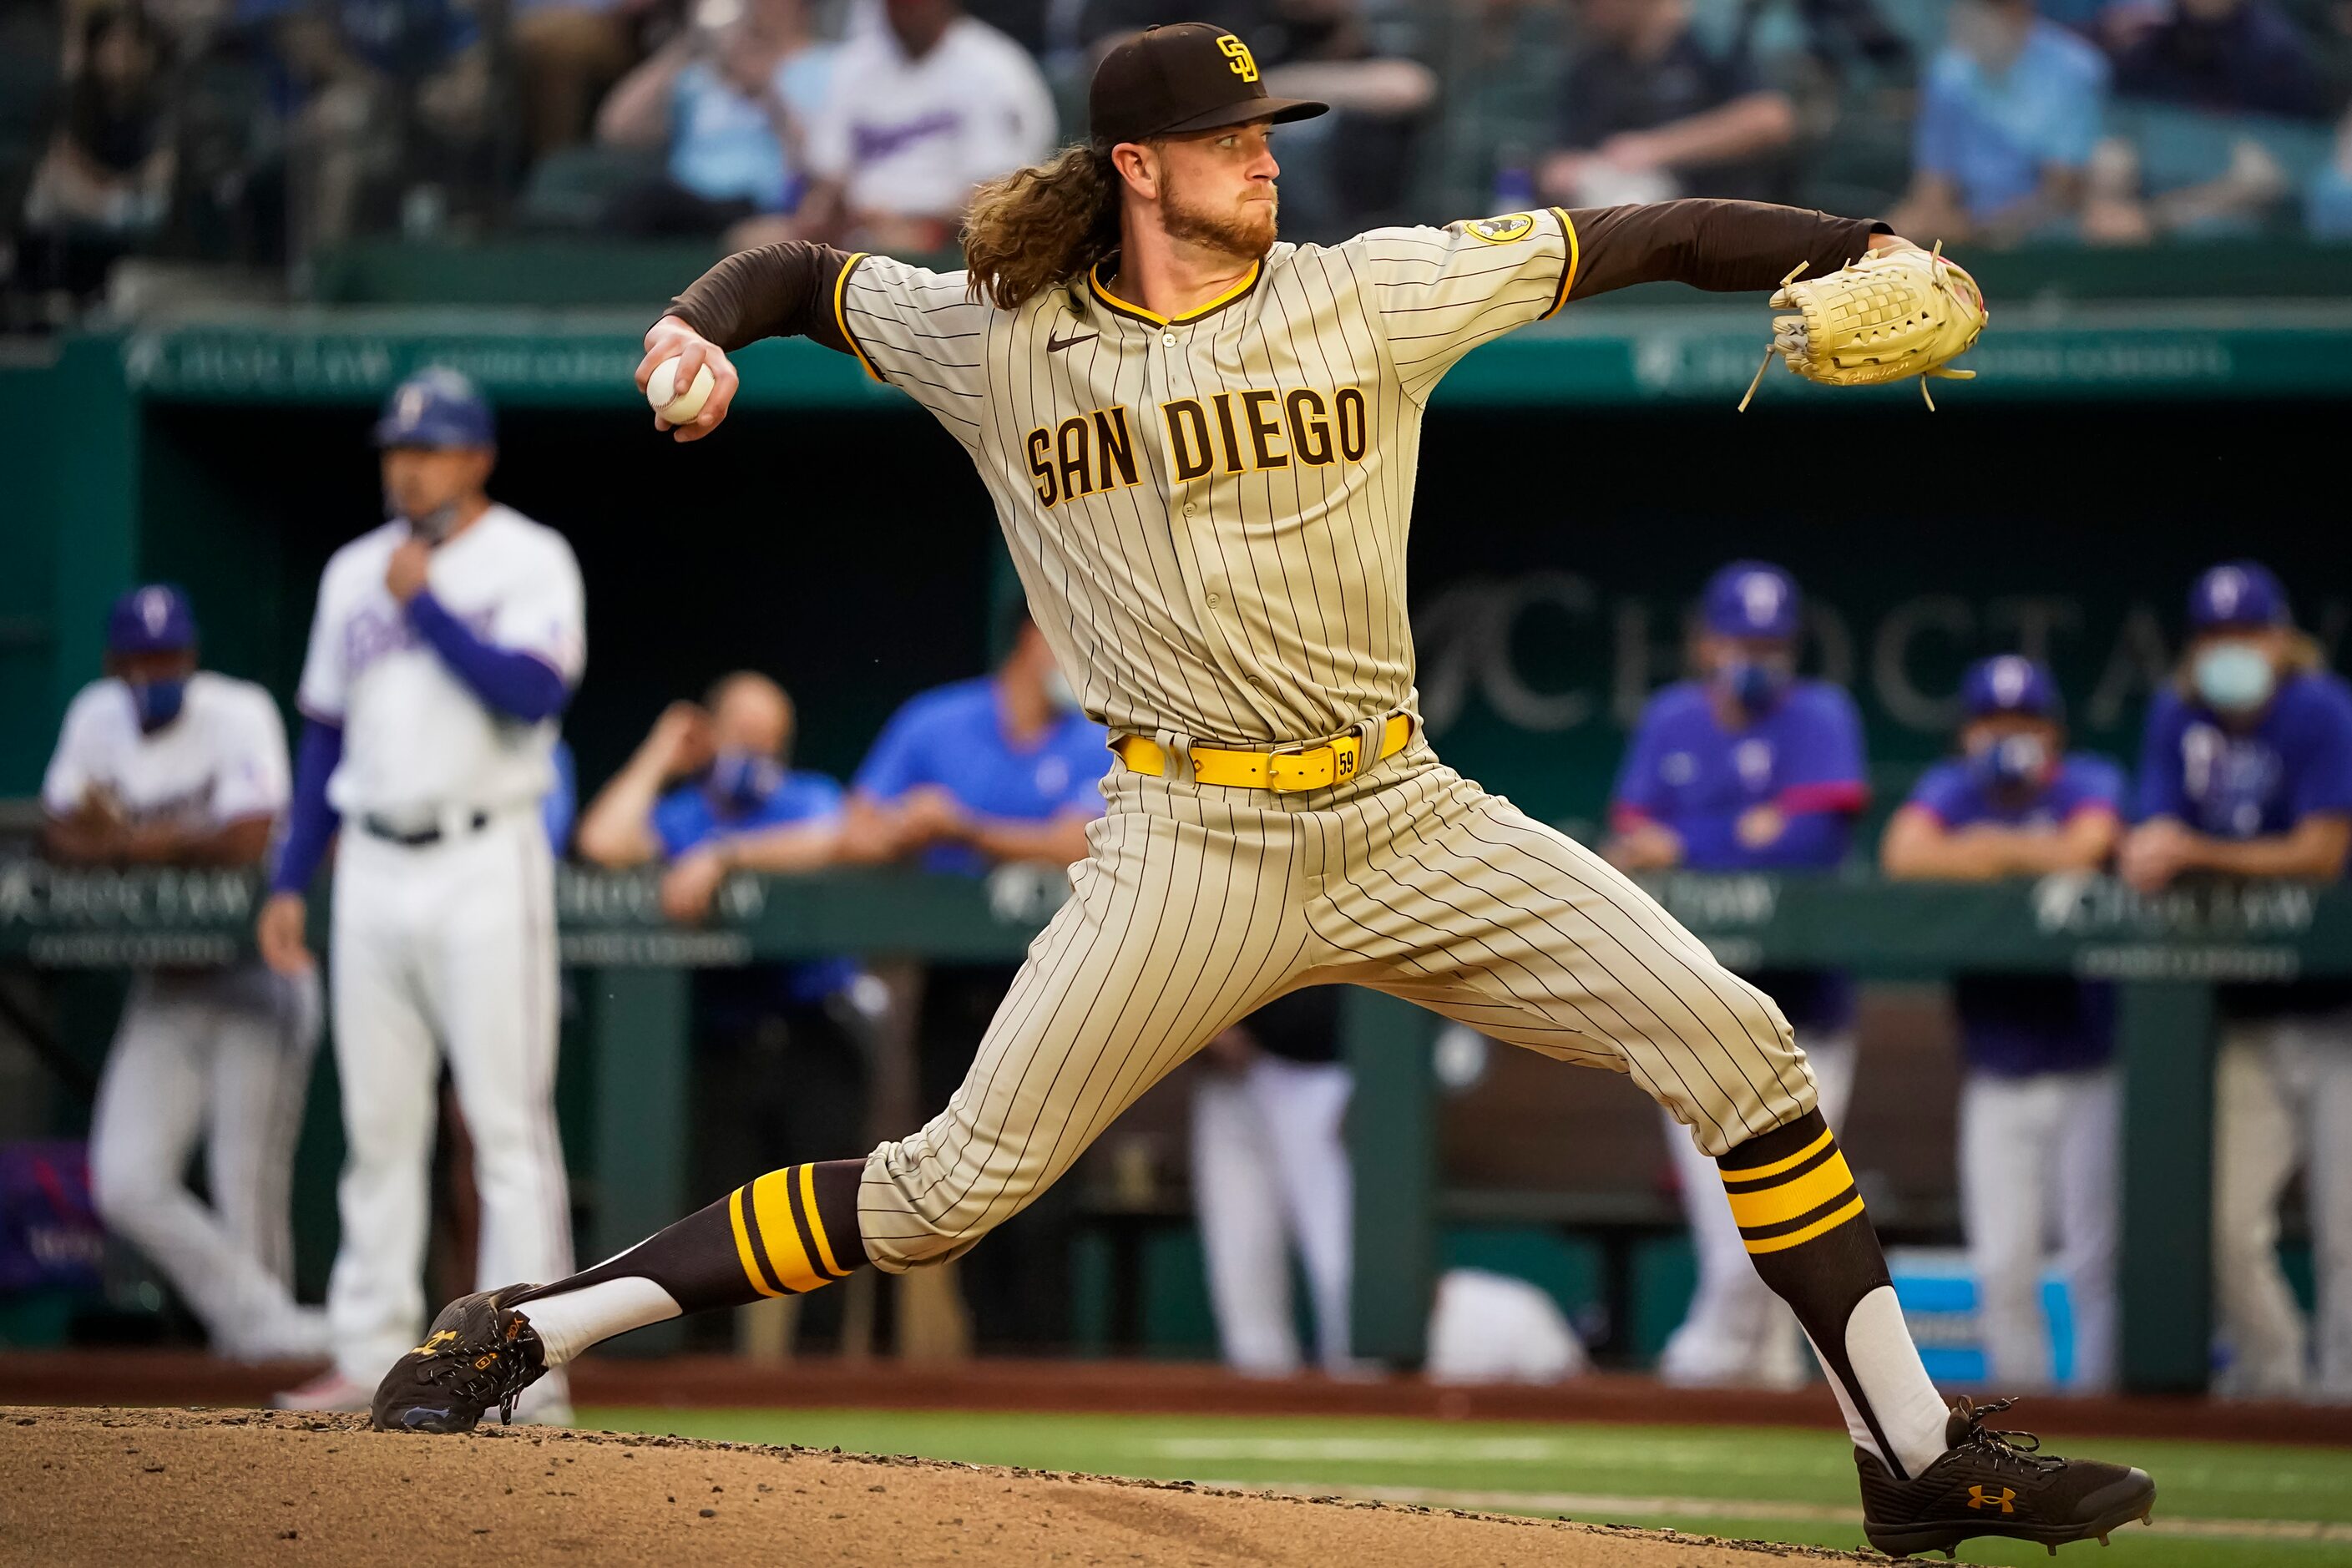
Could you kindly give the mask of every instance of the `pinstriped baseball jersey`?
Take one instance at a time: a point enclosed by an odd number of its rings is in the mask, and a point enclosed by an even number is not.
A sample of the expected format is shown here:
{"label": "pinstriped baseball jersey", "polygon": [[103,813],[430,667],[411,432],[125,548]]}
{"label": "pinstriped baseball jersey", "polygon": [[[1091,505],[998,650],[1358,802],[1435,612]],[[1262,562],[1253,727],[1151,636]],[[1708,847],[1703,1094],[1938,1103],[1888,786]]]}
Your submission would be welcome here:
{"label": "pinstriped baseball jersey", "polygon": [[1576,279],[1580,239],[1569,214],[1550,209],[1433,228],[1378,229],[1331,247],[1277,245],[1230,293],[1177,319],[1163,318],[1114,295],[1101,271],[1004,311],[970,298],[966,273],[937,274],[877,256],[854,258],[835,284],[835,321],[869,372],[911,394],[968,447],[992,496],[1033,610],[1090,715],[1113,729],[1249,743],[1321,738],[1415,701],[1404,565],[1424,401],[1449,367],[1479,343],[1558,310]]}

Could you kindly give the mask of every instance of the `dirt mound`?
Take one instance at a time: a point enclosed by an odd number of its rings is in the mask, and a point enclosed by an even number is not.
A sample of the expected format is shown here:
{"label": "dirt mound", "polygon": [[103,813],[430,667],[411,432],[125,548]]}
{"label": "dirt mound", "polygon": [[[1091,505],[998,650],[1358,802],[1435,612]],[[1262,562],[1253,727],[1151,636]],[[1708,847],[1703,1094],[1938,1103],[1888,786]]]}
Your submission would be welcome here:
{"label": "dirt mound", "polygon": [[0,1408],[0,1560],[62,1564],[148,1562],[247,1563],[640,1563],[837,1564],[1112,1563],[1178,1568],[1361,1563],[1559,1568],[1750,1568],[1771,1560],[1875,1561],[1802,1549],[1551,1521],[793,1448],[517,1427],[456,1438],[369,1433],[362,1417],[236,1411]]}

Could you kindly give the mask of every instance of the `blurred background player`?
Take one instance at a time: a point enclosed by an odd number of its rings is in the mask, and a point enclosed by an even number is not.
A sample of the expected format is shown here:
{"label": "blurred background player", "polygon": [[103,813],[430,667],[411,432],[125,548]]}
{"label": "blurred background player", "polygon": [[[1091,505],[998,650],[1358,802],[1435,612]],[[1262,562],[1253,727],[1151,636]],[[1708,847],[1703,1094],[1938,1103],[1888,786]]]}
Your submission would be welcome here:
{"label": "blurred background player", "polygon": [[[1795,675],[1803,618],[1798,585],[1780,567],[1747,560],[1722,567],[1706,586],[1695,653],[1698,677],[1662,689],[1644,709],[1614,792],[1607,858],[1627,871],[1832,868],[1843,860],[1868,792],[1859,716],[1848,693],[1829,683]],[[1660,1376],[1678,1384],[1793,1385],[1807,1377],[1794,1318],[1754,1270],[1713,1167],[1683,1127],[1666,1119],[1666,1135],[1696,1254],[1697,1285],[1688,1314],[1663,1351]],[[1842,1121],[1853,1079],[1853,985],[1842,972],[1774,970],[1745,976],[1780,1004],[1819,1079],[1822,1112],[1833,1128]]]}
{"label": "blurred background player", "polygon": [[1193,1099],[1192,1181],[1213,1306],[1223,1359],[1238,1370],[1264,1376],[1294,1373],[1302,1364],[1290,1288],[1290,1250],[1295,1247],[1305,1270],[1313,1310],[1317,1362],[1328,1373],[1349,1369],[1353,1211],[1352,1173],[1342,1128],[1353,1077],[1339,1058],[1339,988],[1317,984],[1290,993],[1210,1040]]}
{"label": "blurred background player", "polygon": [[[1087,855],[1087,827],[1104,809],[1098,784],[1110,765],[1107,731],[1083,714],[1044,637],[1023,607],[1013,616],[1008,648],[994,672],[921,692],[897,710],[875,742],[854,779],[841,832],[845,858],[864,862],[910,860],[933,872],[981,877],[1009,864],[1066,868]],[[1069,1246],[1078,1202],[1075,1184],[1064,1184],[1013,1220],[990,1247],[955,1264],[974,1340],[982,1348],[1038,1350],[1066,1342],[1069,1321]],[[940,1111],[961,1083],[1019,964],[931,964],[923,974],[914,1028],[919,1114],[926,1119]]]}
{"label": "blurred background player", "polygon": [[[337,551],[323,574],[298,700],[306,720],[289,833],[257,930],[264,957],[282,973],[309,972],[304,891],[340,827],[331,952],[334,1034],[348,1152],[339,1193],[341,1242],[328,1293],[337,1365],[280,1402],[292,1408],[365,1409],[377,1363],[416,1343],[425,1325],[422,1279],[436,1087],[446,1059],[472,1143],[481,1215],[478,1279],[539,1278],[571,1267],[568,1194],[551,1101],[559,1026],[552,866],[541,803],[552,786],[556,722],[585,666],[583,594],[576,561],[562,537],[486,496],[496,452],[492,411],[464,376],[431,368],[395,387],[375,428],[389,521]],[[569,1420],[562,1383],[523,1408],[524,1418]]]}
{"label": "blurred background player", "polygon": [[[2242,560],[2210,568],[2193,586],[2188,608],[2191,635],[2178,678],[2150,706],[2139,774],[2141,822],[2125,839],[2118,869],[2136,889],[2154,893],[2187,874],[2328,882],[2343,879],[2352,842],[2352,687],[2325,668],[2315,642],[2295,628],[2281,583],[2261,563]],[[2278,1204],[2297,1168],[2305,1171],[2313,1233],[2318,1330],[2317,1387],[2323,1397],[2352,1396],[2352,981],[2308,980],[2221,988],[2223,1041],[2216,1071],[2213,1256],[2221,1326],[2231,1356],[2218,1386],[2235,1394],[2295,1397],[2311,1392],[2307,1329],[2278,1261]]]}
{"label": "blurred background player", "polygon": [[[2119,1084],[2113,1066],[2113,987],[2062,975],[1957,974],[1952,990],[1968,1070],[1958,1113],[1958,1184],[1988,1354],[1988,1381],[2010,1389],[2047,1386],[2053,1371],[2040,1289],[2045,1228],[2054,1232],[2074,1326],[2074,1388],[2106,1389],[2115,1376]],[[2125,777],[2112,762],[2066,751],[2061,697],[2047,668],[2020,656],[2003,656],[1977,663],[1965,676],[1961,758],[1931,767],[1891,822],[1882,845],[1882,865],[1890,878],[1969,880],[2098,870],[2119,839]]]}
{"label": "blurred background player", "polygon": [[[673,920],[702,920],[722,879],[735,868],[778,873],[814,870],[836,859],[844,791],[832,777],[789,766],[796,712],[783,688],[764,674],[744,669],[720,679],[701,705],[677,701],[665,710],[623,770],[601,790],[582,819],[577,837],[582,858],[610,868],[666,862],[661,903]],[[746,1161],[780,1162],[788,1150],[818,1147],[849,1153],[865,1145],[872,1024],[855,960],[830,958],[786,965],[703,969],[695,973],[695,1032],[707,1068],[699,1075],[694,1176],[698,1187],[719,1192]],[[820,1315],[840,1311],[836,1294],[814,1303]]]}
{"label": "blurred background player", "polygon": [[[104,1221],[150,1258],[203,1324],[215,1353],[244,1360],[319,1358],[329,1346],[324,1314],[293,1302],[289,1205],[291,1165],[318,1037],[320,1006],[316,975],[280,976],[249,962],[222,969],[148,970],[136,976],[100,1083],[89,1143],[94,1195]],[[123,595],[108,618],[106,677],[83,689],[69,708],[44,784],[47,854],[66,864],[246,868],[260,865],[289,793],[286,737],[276,705],[260,686],[198,668],[196,622],[184,595],[156,584]],[[206,1144],[208,1204],[188,1190],[186,1166],[198,1142]]]}

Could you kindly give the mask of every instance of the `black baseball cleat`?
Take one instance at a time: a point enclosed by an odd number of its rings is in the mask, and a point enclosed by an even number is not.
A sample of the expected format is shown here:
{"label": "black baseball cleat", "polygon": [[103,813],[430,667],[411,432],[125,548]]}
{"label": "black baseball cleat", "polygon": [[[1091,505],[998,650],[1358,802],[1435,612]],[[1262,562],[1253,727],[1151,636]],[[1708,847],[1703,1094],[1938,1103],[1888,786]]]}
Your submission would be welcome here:
{"label": "black baseball cleat", "polygon": [[1867,1539],[1874,1547],[1895,1557],[1937,1550],[1951,1557],[1958,1543],[1973,1537],[2000,1536],[2042,1543],[2054,1554],[2059,1544],[2095,1538],[2105,1544],[2109,1532],[2125,1523],[2151,1518],[2156,1487],[2147,1474],[2137,1468],[2042,1454],[2032,1434],[1988,1429],[1984,1419],[2012,1405],[2008,1398],[1979,1406],[1961,1397],[1948,1420],[1948,1450],[1915,1479],[1898,1481],[1874,1455],[1856,1449]]}
{"label": "black baseball cleat", "polygon": [[425,1342],[399,1359],[378,1385],[372,1405],[373,1426],[378,1430],[447,1434],[471,1431],[489,1408],[498,1407],[503,1424],[511,1423],[518,1395],[546,1372],[541,1343],[523,1312],[499,1303],[534,1287],[518,1284],[495,1292],[477,1292],[451,1301],[435,1320]]}

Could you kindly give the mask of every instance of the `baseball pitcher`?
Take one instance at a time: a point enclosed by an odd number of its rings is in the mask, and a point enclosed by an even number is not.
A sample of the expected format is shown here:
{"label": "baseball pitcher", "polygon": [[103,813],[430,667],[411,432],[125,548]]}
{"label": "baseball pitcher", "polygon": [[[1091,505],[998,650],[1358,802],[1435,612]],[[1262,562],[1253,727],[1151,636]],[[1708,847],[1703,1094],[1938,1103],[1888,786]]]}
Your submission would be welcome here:
{"label": "baseball pitcher", "polygon": [[[1906,1334],[1876,1240],[1782,1014],[1597,857],[1443,765],[1417,723],[1403,569],[1423,405],[1449,366],[1480,343],[1611,288],[1664,279],[1720,289],[1770,288],[1801,264],[1824,275],[1856,263],[1916,314],[1947,310],[1955,273],[1869,223],[1727,202],[1513,214],[1440,229],[1381,229],[1328,249],[1277,244],[1274,127],[1325,107],[1269,97],[1245,44],[1213,26],[1157,27],[1107,55],[1091,85],[1092,142],[981,190],[967,220],[967,270],[946,275],[799,242],[731,257],[693,285],[648,334],[645,376],[676,357],[675,385],[711,364],[718,386],[680,437],[707,437],[736,388],[724,352],[778,332],[814,336],[919,400],[964,447],[988,486],[1035,617],[1118,758],[1069,900],[1036,942],[956,1095],[929,1125],[862,1158],[787,1166],[573,1279],[460,1299],[379,1386],[373,1417],[384,1427],[460,1429],[599,1339],[673,1315],[817,1288],[866,1262],[896,1272],[960,1255],[1055,1179],[1135,1097],[1238,1018],[1305,984],[1351,983],[1381,989],[1555,1058],[1631,1073],[1717,1161],[1750,1255],[1811,1336],[1850,1419],[1874,1541],[1912,1550],[1992,1532],[2069,1542],[2147,1513],[2154,1487],[2140,1471],[2036,1456],[1937,1397]],[[1807,326],[1808,363],[1832,347]]]}

